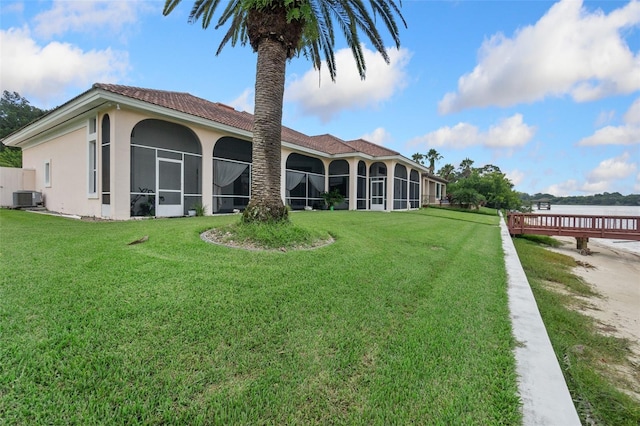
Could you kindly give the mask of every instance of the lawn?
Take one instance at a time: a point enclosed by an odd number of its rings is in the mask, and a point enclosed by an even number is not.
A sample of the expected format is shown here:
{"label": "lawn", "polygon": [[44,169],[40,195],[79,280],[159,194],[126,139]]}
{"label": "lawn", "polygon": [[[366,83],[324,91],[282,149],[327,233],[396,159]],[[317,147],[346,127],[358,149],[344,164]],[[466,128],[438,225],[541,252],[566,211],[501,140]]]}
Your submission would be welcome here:
{"label": "lawn", "polygon": [[[439,424],[519,424],[521,420],[506,291],[507,285],[497,217],[432,209],[409,212],[303,212],[290,215],[296,225],[335,237],[335,243],[315,250],[262,252],[227,248],[201,241],[200,232],[238,220],[233,216],[111,222],[89,222],[0,209],[0,424]],[[148,235],[145,243],[127,244]]]}
{"label": "lawn", "polygon": [[[577,264],[573,258],[544,249],[546,244],[551,244],[556,240],[546,237],[527,236],[513,240],[535,297],[557,358],[583,424],[629,426],[640,426],[640,404],[620,390],[630,386],[621,379],[620,365],[628,371],[637,371],[637,366],[627,359],[631,352],[627,340],[604,335],[600,332],[594,319],[580,312],[580,297],[595,295],[591,287],[570,272]],[[564,289],[559,293],[558,288]]]}

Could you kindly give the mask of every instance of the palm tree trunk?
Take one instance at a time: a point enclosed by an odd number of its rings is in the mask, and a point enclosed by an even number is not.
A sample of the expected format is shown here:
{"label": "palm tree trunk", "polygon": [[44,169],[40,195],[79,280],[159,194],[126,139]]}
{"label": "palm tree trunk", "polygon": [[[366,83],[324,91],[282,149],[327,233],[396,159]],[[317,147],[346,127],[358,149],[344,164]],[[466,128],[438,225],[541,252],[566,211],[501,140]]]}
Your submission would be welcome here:
{"label": "palm tree trunk", "polygon": [[257,63],[255,93],[254,123],[253,130],[251,199],[242,217],[246,223],[256,221],[263,222],[287,220],[288,212],[282,201],[281,194],[281,134],[283,101],[287,53],[286,47],[279,41],[264,38],[259,43],[257,50]]}

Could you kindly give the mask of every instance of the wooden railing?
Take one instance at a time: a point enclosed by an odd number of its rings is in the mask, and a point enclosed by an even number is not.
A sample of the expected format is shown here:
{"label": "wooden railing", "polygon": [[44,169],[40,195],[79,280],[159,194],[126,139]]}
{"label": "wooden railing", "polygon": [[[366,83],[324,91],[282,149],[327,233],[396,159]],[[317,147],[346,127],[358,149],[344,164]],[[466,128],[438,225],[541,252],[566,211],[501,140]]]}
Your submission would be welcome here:
{"label": "wooden railing", "polygon": [[640,216],[602,216],[550,214],[530,214],[510,213],[508,217],[508,227],[511,235],[525,234],[569,236],[580,238],[598,238],[631,240],[640,241]]}

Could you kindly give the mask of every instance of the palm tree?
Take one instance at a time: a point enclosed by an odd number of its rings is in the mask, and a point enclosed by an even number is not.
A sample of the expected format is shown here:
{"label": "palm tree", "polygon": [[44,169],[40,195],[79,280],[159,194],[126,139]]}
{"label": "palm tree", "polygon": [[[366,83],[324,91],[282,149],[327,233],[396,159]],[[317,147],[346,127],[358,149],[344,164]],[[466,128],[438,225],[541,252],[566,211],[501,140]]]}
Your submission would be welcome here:
{"label": "palm tree", "polygon": [[[398,48],[400,44],[398,27],[395,20],[395,14],[406,24],[395,0],[369,0],[371,13],[366,7],[362,0],[229,0],[216,25],[216,29],[229,23],[229,28],[222,40],[216,54],[230,41],[232,46],[239,42],[242,46],[248,42],[257,54],[252,154],[253,158],[251,191],[252,197],[243,215],[244,222],[258,221],[262,222],[287,220],[288,214],[280,196],[281,173],[281,128],[286,62],[301,53],[312,60],[315,69],[320,70],[323,56],[331,77],[335,82],[336,68],[334,53],[335,37],[334,22],[342,32],[354,56],[360,76],[364,79],[366,70],[359,34],[361,30],[388,64],[389,58],[384,43],[376,27],[374,18],[380,17]],[[221,0],[195,0],[189,16],[190,24],[200,20],[204,29],[208,28]],[[163,13],[166,17],[182,0],[166,0]]]}
{"label": "palm tree", "polygon": [[430,149],[426,155],[427,160],[428,160],[430,165],[429,168],[430,173],[433,174],[435,169],[435,162],[443,158],[433,147],[432,149]]}
{"label": "palm tree", "polygon": [[461,162],[459,167],[461,176],[466,178],[470,176],[472,171],[472,166],[475,162],[467,157]]}
{"label": "palm tree", "polygon": [[455,168],[456,167],[449,163],[443,166],[438,172],[438,176],[439,176],[448,181],[452,181],[453,175]]}
{"label": "palm tree", "polygon": [[414,153],[412,156],[412,160],[417,163],[423,165],[424,163],[424,155],[420,153]]}

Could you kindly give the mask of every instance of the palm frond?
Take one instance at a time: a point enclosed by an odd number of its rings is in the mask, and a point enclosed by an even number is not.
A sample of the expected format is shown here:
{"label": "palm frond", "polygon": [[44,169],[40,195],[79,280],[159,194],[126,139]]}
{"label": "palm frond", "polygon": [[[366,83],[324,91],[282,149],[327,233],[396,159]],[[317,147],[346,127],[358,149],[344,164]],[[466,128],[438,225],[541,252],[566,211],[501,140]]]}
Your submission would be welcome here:
{"label": "palm frond", "polygon": [[174,9],[177,5],[178,6],[181,1],[182,0],[166,0],[165,3],[163,10],[163,15],[166,16],[170,14]]}
{"label": "palm frond", "polygon": [[[334,50],[335,44],[335,32],[338,27],[354,57],[360,77],[364,79],[366,74],[366,66],[361,37],[368,40],[388,64],[390,59],[376,23],[378,17],[392,37],[396,47],[400,46],[399,29],[397,19],[406,27],[406,22],[400,11],[401,0],[301,0],[292,3],[288,7],[310,6],[302,15],[296,10],[295,19],[301,19],[304,26],[299,42],[294,42],[297,54],[301,53],[313,63],[314,68],[320,70],[324,61],[334,82],[337,74]],[[243,45],[250,41],[247,22],[249,11],[259,7],[259,3],[243,0],[226,0],[227,4],[216,24],[216,29],[229,24],[229,26],[215,54],[219,54],[225,45],[229,43],[234,47],[238,42]],[[222,0],[195,0],[189,16],[190,24],[201,20],[203,28],[208,28]],[[182,0],[166,0],[163,14],[168,16]]]}
{"label": "palm frond", "polygon": [[[246,20],[246,11],[237,8],[236,11],[233,15],[233,20],[227,32],[223,38],[215,54],[219,55],[226,44],[230,41],[232,46],[235,46],[239,40],[242,45],[246,44],[248,38],[246,30],[246,26],[244,23]],[[224,21],[228,20],[228,16]]]}

